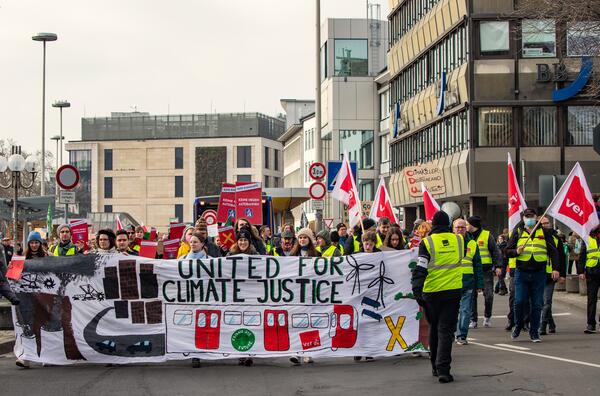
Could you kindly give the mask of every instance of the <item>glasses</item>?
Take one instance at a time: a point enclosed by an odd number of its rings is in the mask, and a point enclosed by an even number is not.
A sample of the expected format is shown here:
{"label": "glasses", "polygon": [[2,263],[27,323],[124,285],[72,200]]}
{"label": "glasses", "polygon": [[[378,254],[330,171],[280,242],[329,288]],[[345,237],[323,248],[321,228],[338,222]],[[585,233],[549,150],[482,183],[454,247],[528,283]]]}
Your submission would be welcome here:
{"label": "glasses", "polygon": [[133,235],[136,233],[134,232],[127,232],[127,235]]}
{"label": "glasses", "polygon": [[453,228],[458,229],[465,229],[468,227],[464,226],[456,226]]}

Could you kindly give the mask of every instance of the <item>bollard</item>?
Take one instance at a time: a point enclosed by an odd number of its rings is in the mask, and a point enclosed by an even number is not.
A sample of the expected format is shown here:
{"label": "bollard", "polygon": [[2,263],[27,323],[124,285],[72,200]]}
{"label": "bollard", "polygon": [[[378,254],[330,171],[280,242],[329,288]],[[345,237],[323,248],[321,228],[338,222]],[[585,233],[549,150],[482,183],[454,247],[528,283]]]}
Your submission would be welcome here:
{"label": "bollard", "polygon": [[586,280],[583,280],[579,279],[579,294],[583,296],[586,296],[587,294],[587,284]]}
{"label": "bollard", "polygon": [[568,275],[566,279],[566,289],[567,293],[578,293],[579,291],[579,283],[578,276],[576,275]]}

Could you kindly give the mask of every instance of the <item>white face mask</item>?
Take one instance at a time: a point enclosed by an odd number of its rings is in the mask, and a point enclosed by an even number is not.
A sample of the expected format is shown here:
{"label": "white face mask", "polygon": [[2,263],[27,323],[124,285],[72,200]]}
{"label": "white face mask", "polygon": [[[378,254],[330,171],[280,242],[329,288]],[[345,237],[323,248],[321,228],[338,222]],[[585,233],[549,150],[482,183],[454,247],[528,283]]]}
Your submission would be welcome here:
{"label": "white face mask", "polygon": [[525,226],[530,228],[536,225],[536,219],[534,218],[524,218],[524,222]]}

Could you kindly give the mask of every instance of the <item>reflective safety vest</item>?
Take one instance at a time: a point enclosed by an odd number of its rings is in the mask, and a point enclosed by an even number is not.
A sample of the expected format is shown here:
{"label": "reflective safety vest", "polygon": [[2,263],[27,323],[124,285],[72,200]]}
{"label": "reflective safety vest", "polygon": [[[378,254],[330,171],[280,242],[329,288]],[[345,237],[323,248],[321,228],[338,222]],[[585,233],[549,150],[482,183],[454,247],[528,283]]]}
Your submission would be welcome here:
{"label": "reflective safety vest", "polygon": [[533,237],[527,241],[529,234],[526,229],[523,231],[517,243],[517,246],[524,246],[525,248],[521,254],[517,258],[518,261],[529,261],[533,257],[536,262],[543,263],[548,262],[547,247],[543,231],[542,229],[538,229]]}
{"label": "reflective safety vest", "polygon": [[[54,256],[60,256],[59,251],[59,245],[54,245],[49,249],[51,254]],[[78,249],[74,246],[68,249],[65,255],[65,256],[69,256],[77,254],[76,253],[76,249]]]}
{"label": "reflective safety vest", "polygon": [[[508,265],[509,269],[516,269],[516,265],[517,259],[516,257],[512,258],[509,258],[508,261]],[[514,232],[518,232],[516,229]],[[511,231],[511,234],[509,235],[512,235],[512,233]]]}
{"label": "reflective safety vest", "polygon": [[477,244],[479,249],[482,265],[491,265],[493,262],[492,257],[489,250],[489,242],[490,232],[487,230],[482,230],[477,240]]}
{"label": "reflective safety vest", "polygon": [[274,250],[272,244],[270,243],[265,243],[266,252],[267,254],[271,254],[271,250],[272,251]]}
{"label": "reflective safety vest", "polygon": [[587,252],[586,267],[592,268],[598,266],[600,259],[600,251],[597,240],[591,236],[588,239],[587,248]]}
{"label": "reflective safety vest", "polygon": [[474,257],[477,251],[477,242],[474,240],[470,240],[467,244],[467,250],[465,255],[462,260],[462,264],[464,264],[463,269],[463,274],[469,274],[474,275],[474,270],[473,265]]}
{"label": "reflective safety vest", "polygon": [[141,245],[137,245],[137,244],[133,246],[132,250],[138,253],[139,254],[141,249]]}
{"label": "reflective safety vest", "polygon": [[318,250],[322,257],[333,257],[335,252],[337,249],[337,247],[332,245],[322,253],[320,248],[319,246],[319,250]]}
{"label": "reflective safety vest", "polygon": [[423,292],[427,293],[458,289],[462,289],[462,282],[463,268],[473,264],[463,263],[464,253],[464,239],[462,235],[457,235],[450,233],[440,233],[431,235],[423,240],[430,255],[430,259],[427,267],[428,273],[424,283]]}
{"label": "reflective safety vest", "polygon": [[[546,272],[547,274],[551,274],[552,272],[552,263],[549,257],[546,264]],[[558,249],[558,238],[555,236],[553,236],[553,240],[556,248]]]}
{"label": "reflective safety vest", "polygon": [[379,233],[376,233],[376,243],[375,247],[379,249],[383,244],[383,242],[380,237]]}
{"label": "reflective safety vest", "polygon": [[353,236],[353,245],[354,249],[353,253],[358,253],[360,250],[360,243],[356,236]]}

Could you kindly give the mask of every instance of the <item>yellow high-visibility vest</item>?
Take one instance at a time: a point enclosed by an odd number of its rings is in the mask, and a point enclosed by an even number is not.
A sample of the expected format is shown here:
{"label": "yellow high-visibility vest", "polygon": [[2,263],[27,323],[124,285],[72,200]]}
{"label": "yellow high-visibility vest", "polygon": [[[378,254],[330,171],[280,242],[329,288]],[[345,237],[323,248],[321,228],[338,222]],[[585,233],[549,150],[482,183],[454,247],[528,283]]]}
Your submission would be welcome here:
{"label": "yellow high-visibility vest", "polygon": [[[59,251],[58,245],[54,245],[49,249],[51,254],[54,256],[60,256]],[[76,253],[76,247],[72,246],[74,247],[69,248],[66,253],[65,256],[69,256],[77,254]]]}
{"label": "yellow high-visibility vest", "polygon": [[489,242],[490,232],[487,230],[482,230],[477,240],[477,244],[479,249],[482,265],[489,265],[493,263],[492,257],[489,248]]}
{"label": "yellow high-visibility vest", "polygon": [[529,234],[527,230],[524,230],[517,243],[517,246],[524,246],[525,248],[521,254],[517,258],[518,261],[529,261],[533,257],[536,262],[543,263],[548,262],[547,246],[543,231],[542,229],[538,229],[532,238],[527,241]]}
{"label": "yellow high-visibility vest", "polygon": [[587,253],[586,266],[592,268],[598,266],[598,262],[600,261],[600,250],[598,246],[598,241],[594,238],[590,236],[588,239],[587,249]]}
{"label": "yellow high-visibility vest", "polygon": [[464,250],[464,239],[462,235],[457,235],[450,233],[440,233],[431,235],[423,240],[430,255],[430,259],[427,267],[428,273],[424,283],[423,292],[428,293],[459,289],[462,289],[462,282],[463,268],[470,264],[463,264]]}
{"label": "yellow high-visibility vest", "polygon": [[477,251],[477,242],[474,240],[470,240],[467,244],[467,250],[465,255],[462,260],[463,265],[463,274],[474,274],[474,270],[473,265],[474,257]]}

